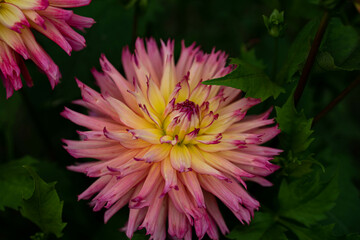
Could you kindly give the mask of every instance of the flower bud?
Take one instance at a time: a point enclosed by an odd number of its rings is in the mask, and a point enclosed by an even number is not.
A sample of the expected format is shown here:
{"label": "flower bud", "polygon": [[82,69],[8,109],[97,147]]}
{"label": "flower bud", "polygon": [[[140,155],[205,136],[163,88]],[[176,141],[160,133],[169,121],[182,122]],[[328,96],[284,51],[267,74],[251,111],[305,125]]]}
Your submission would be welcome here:
{"label": "flower bud", "polygon": [[274,9],[270,16],[271,17],[268,17],[264,15],[263,16],[264,23],[270,35],[277,38],[277,37],[281,37],[283,35],[285,27],[284,18],[284,11],[280,12],[276,9]]}

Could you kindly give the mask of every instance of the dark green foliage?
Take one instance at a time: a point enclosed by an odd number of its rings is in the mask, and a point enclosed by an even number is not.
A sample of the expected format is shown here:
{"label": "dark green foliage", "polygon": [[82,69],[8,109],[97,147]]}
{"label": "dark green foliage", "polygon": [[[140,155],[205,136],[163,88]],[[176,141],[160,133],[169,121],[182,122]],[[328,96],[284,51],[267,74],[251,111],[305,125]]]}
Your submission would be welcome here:
{"label": "dark green foliage", "polygon": [[[134,14],[138,13],[138,24],[136,35],[158,39],[174,38],[176,53],[178,57],[182,38],[188,46],[195,40],[208,53],[214,46],[228,53],[238,68],[225,77],[203,82],[210,85],[223,85],[242,89],[247,97],[261,98],[265,103],[251,110],[255,115],[271,105],[276,107],[272,114],[283,132],[267,145],[283,149],[283,153],[272,161],[282,167],[268,178],[275,186],[267,188],[249,184],[248,191],[262,204],[249,226],[240,224],[225,206],[219,204],[231,233],[220,239],[258,240],[358,240],[360,216],[359,173],[360,117],[359,104],[360,88],[358,87],[328,114],[313,126],[312,119],[359,74],[360,66],[359,22],[360,16],[350,1],[326,0],[265,0],[257,1],[245,0],[213,1],[189,0],[93,0],[90,6],[73,9],[78,14],[94,18],[97,23],[83,34],[87,42],[87,47],[69,57],[56,45],[40,34],[35,34],[38,41],[59,66],[63,77],[60,84],[52,91],[46,78],[29,62],[28,67],[34,80],[34,88],[25,88],[6,101],[4,88],[0,88],[0,218],[1,224],[0,239],[21,239],[50,240],[59,237],[64,240],[81,239],[127,239],[124,233],[118,230],[125,225],[128,218],[128,208],[122,208],[107,224],[103,224],[103,212],[94,213],[86,201],[78,202],[76,196],[86,189],[94,180],[80,174],[67,171],[65,166],[74,164],[75,160],[62,149],[60,138],[77,139],[76,131],[79,127],[62,118],[59,114],[65,105],[83,111],[72,105],[71,101],[80,98],[80,92],[74,80],[75,76],[85,83],[97,89],[89,70],[94,66],[99,69],[98,59],[103,52],[121,73],[121,49],[128,44],[132,50]],[[298,105],[294,107],[293,92],[300,77],[323,13],[326,9],[330,11],[331,18],[312,69],[308,83]],[[132,239],[148,239],[143,230],[136,233]]]}
{"label": "dark green foliage", "polygon": [[30,167],[27,166],[25,167],[30,174],[33,179],[35,187],[33,194],[30,198],[24,199],[20,211],[22,215],[30,220],[40,227],[41,230],[45,233],[53,233],[58,237],[62,237],[62,231],[66,224],[62,222],[62,213],[63,203],[60,199],[55,189],[55,182],[48,184],[41,179],[34,170]]}
{"label": "dark green foliage", "polygon": [[320,49],[320,52],[317,58],[317,64],[320,71],[332,71],[341,70],[352,71],[360,69],[360,63],[359,40],[359,35],[356,29],[350,25],[346,25],[338,18],[333,18],[330,22],[322,45]]}
{"label": "dark green foliage", "polygon": [[307,1],[313,4],[318,5],[326,9],[333,9],[342,1],[340,0],[309,0]]}
{"label": "dark green foliage", "polygon": [[282,148],[292,151],[295,154],[305,151],[309,146],[314,139],[309,138],[313,131],[311,129],[312,119],[307,119],[303,111],[299,113],[295,108],[293,99],[293,95],[291,95],[286,102],[282,107],[276,107],[276,111],[277,115],[276,119],[282,132],[280,137]]}
{"label": "dark green foliage", "polygon": [[319,225],[309,228],[302,227],[298,225],[288,222],[284,222],[283,224],[289,228],[298,238],[300,240],[324,240],[322,239],[331,240],[336,240],[335,236],[333,236],[332,231],[334,225],[329,225],[325,226]]}
{"label": "dark green foliage", "polygon": [[[254,51],[249,52],[243,59],[232,59],[231,64],[237,65],[237,68],[231,73],[221,78],[205,81],[204,84],[215,85],[222,85],[236,88],[241,89],[246,92],[246,97],[261,98],[263,101],[272,96],[272,97],[277,98],[280,93],[285,91],[282,88],[272,81],[264,71],[264,66],[260,64],[258,60],[255,59]],[[252,61],[246,61],[248,60],[249,54]]]}
{"label": "dark green foliage", "polygon": [[27,171],[23,166],[26,165],[32,165],[37,162],[34,158],[26,157],[19,160],[15,160],[5,164],[1,164],[0,169],[0,210],[5,210],[5,207],[9,207],[17,210],[22,204],[24,199],[29,199],[33,194],[35,186],[30,176]]}
{"label": "dark green foliage", "polygon": [[246,227],[239,227],[233,230],[227,237],[231,239],[237,239],[242,240],[240,239],[259,240],[268,240],[273,239],[286,240],[287,238],[285,234],[286,228],[276,223],[273,215],[269,213],[262,213],[260,212],[255,214],[255,217],[250,226]]}
{"label": "dark green foliage", "polygon": [[297,221],[308,227],[316,223],[317,222],[326,218],[325,214],[335,206],[335,202],[338,196],[339,189],[338,188],[338,179],[335,177],[327,183],[321,183],[320,180],[319,172],[316,172],[305,175],[298,179],[294,180],[289,183],[284,179],[281,184],[278,197],[279,205],[279,216]]}
{"label": "dark green foliage", "polygon": [[319,22],[317,19],[315,19],[308,22],[299,33],[294,40],[288,52],[286,60],[277,77],[277,81],[281,83],[295,81],[300,75],[302,69],[307,57],[310,50],[311,44],[316,32]]}
{"label": "dark green foliage", "polygon": [[14,160],[8,163],[0,165],[0,210],[5,210],[5,206],[20,211],[23,216],[39,226],[43,233],[38,233],[31,237],[31,239],[44,239],[44,234],[53,233],[58,237],[62,237],[62,230],[66,224],[62,222],[62,212],[63,202],[59,200],[58,194],[55,189],[55,183],[48,184],[41,179],[31,166],[39,164],[39,161],[30,157],[25,157],[18,160]]}

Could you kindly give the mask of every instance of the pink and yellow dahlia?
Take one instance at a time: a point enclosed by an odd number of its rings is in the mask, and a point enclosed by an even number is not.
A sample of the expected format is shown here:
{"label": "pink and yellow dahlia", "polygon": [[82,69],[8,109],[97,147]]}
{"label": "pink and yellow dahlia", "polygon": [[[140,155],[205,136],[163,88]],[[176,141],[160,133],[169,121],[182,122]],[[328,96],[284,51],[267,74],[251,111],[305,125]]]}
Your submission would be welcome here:
{"label": "pink and yellow dahlia", "polygon": [[81,50],[85,45],[85,38],[71,28],[73,27],[80,30],[91,27],[94,22],[93,19],[77,15],[70,10],[62,9],[84,6],[89,4],[91,0],[0,0],[0,76],[6,89],[8,99],[12,95],[14,90],[19,90],[22,86],[21,74],[28,86],[32,86],[33,82],[23,60],[24,59],[31,59],[47,76],[53,89],[58,82],[61,76],[58,67],[44,50],[37,42],[30,29],[35,29],[59,45],[66,53],[70,55],[72,50]]}
{"label": "pink and yellow dahlia", "polygon": [[241,90],[220,86],[209,86],[202,84],[203,80],[221,77],[231,72],[234,66],[225,66],[227,57],[224,52],[213,50],[210,54],[206,54],[193,44],[187,48],[182,42],[182,50],[176,65],[174,58],[174,41],[161,42],[160,50],[153,39],[146,40],[146,49],[142,39],[137,39],[135,53],[131,54],[128,48],[123,48],[122,61],[126,78],[121,75],[103,55],[100,59],[103,72],[92,71],[101,90],[101,94],[77,80],[83,99],[75,102],[91,110],[89,116],[65,108],[62,115],[75,123],[90,130],[79,132],[82,141],[64,140],[68,152],[75,158],[94,158],[98,160],[68,167],[73,171],[86,173],[90,177],[98,178],[90,187],[78,196],[79,199],[88,199],[98,193],[90,202],[96,212],[105,207],[105,222],[126,205],[130,207],[129,219],[123,230],[130,239],[135,230],[145,228],[151,239],[165,239],[168,233],[171,237],[191,239],[193,225],[197,236],[201,238],[207,233],[211,239],[219,239],[218,226],[223,235],[227,233],[228,229],[218,207],[216,198],[222,201],[241,222],[249,223],[254,213],[259,207],[259,203],[247,193],[245,181],[253,181],[267,187],[272,184],[263,177],[275,171],[279,167],[269,162],[273,156],[279,154],[281,150],[259,145],[275,137],[279,132],[278,126],[267,126],[274,123],[274,119],[268,119],[271,109],[260,115],[246,116],[247,110],[260,102],[260,99],[248,98],[238,98]]}

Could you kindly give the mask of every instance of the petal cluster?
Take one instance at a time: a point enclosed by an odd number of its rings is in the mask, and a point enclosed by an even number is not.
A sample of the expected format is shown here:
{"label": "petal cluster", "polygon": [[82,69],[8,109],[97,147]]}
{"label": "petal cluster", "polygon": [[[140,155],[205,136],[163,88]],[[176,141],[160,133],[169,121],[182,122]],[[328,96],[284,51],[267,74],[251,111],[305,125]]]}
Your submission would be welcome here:
{"label": "petal cluster", "polygon": [[6,89],[8,99],[12,95],[14,90],[18,90],[22,87],[21,74],[29,87],[33,84],[31,77],[25,65],[24,60],[29,59],[35,63],[39,69],[46,74],[53,89],[58,82],[61,76],[58,67],[42,47],[37,42],[31,30],[34,29],[49,38],[61,47],[66,53],[70,55],[72,50],[80,50],[85,47],[85,38],[73,29],[74,28],[81,30],[91,27],[94,22],[93,19],[74,14],[73,11],[65,8],[73,8],[88,5],[91,0],[0,0],[0,76]]}
{"label": "petal cluster", "polygon": [[227,55],[223,52],[214,50],[208,54],[204,53],[194,44],[186,47],[183,41],[179,59],[175,63],[174,54],[174,41],[161,42],[160,49],[153,39],[137,39],[135,53],[131,54],[127,47],[123,49],[122,60],[125,76],[119,73],[103,55],[100,59],[102,72],[92,71],[100,88],[101,94],[77,80],[83,98],[75,102],[89,109],[91,114],[85,115],[66,108],[61,114],[75,123],[88,129],[87,131],[79,131],[80,141],[64,140],[66,150],[75,158],[93,158],[95,161],[70,166],[69,169],[97,179],[91,186],[78,196],[79,200],[92,198],[91,203],[95,212],[105,208],[105,223],[109,220],[117,211],[127,205],[130,209],[128,222],[123,230],[130,239],[135,231],[144,227],[152,239],[165,239],[169,236],[179,239],[192,239],[192,228],[200,239],[206,234],[212,239],[219,239],[219,232],[226,234],[228,229],[217,204],[217,199],[227,206],[242,223],[249,223],[260,204],[246,191],[246,181],[253,181],[267,187],[272,184],[264,178],[279,168],[268,161],[279,154],[281,150],[260,145],[277,135],[279,130],[273,119],[268,119],[271,109],[260,115],[246,116],[247,110],[261,101],[259,99],[239,97],[242,91],[228,87],[203,85],[202,81],[223,76],[233,71],[233,66],[226,66]]}

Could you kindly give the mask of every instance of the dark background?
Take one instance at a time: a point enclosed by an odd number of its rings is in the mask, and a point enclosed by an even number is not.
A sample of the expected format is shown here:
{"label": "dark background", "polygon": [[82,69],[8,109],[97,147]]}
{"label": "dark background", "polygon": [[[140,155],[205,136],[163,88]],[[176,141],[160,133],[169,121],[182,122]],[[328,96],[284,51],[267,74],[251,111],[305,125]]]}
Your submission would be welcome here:
{"label": "dark background", "polygon": [[[76,162],[62,147],[61,139],[77,139],[76,131],[80,128],[60,116],[60,112],[67,106],[80,111],[85,111],[71,104],[71,100],[80,99],[80,92],[74,79],[75,76],[85,83],[97,89],[90,71],[93,66],[99,68],[98,60],[102,52],[121,71],[121,49],[128,44],[132,49],[134,16],[136,10],[138,22],[135,35],[165,40],[169,38],[175,39],[176,48],[179,52],[180,42],[183,38],[189,46],[194,40],[208,53],[214,46],[227,52],[232,57],[238,57],[242,44],[255,48],[257,56],[271,69],[272,64],[274,39],[268,35],[262,19],[263,14],[269,15],[274,8],[284,10],[287,28],[284,38],[280,39],[279,52],[279,65],[283,64],[290,45],[296,35],[309,19],[318,18],[323,13],[320,8],[303,0],[282,1],[272,0],[229,0],[225,1],[215,0],[204,1],[196,0],[149,0],[146,8],[137,10],[133,7],[125,8],[121,0],[93,0],[89,6],[75,9],[76,14],[94,18],[97,23],[84,34],[88,46],[80,52],[73,52],[70,58],[54,43],[39,34],[35,34],[38,41],[59,66],[63,77],[60,84],[52,91],[46,76],[40,73],[32,63],[28,61],[28,67],[34,80],[34,87],[23,89],[8,100],[5,99],[5,89],[0,87],[0,161],[3,162],[29,155],[42,160],[38,167],[39,175],[48,182],[57,181],[56,188],[60,197],[64,202],[63,221],[68,223],[64,230],[63,239],[126,239],[125,235],[117,230],[126,223],[128,210],[123,209],[110,220],[108,224],[103,224],[103,212],[94,213],[85,200],[77,203],[77,197],[93,180],[80,174],[67,171],[65,167]],[[311,149],[317,158],[326,168],[325,175],[339,174],[340,192],[336,207],[328,214],[327,222],[337,222],[334,232],[339,235],[358,230],[360,219],[359,182],[360,140],[360,87],[357,87],[338,105],[314,126],[315,141]],[[307,117],[313,117],[333,99],[357,76],[360,72],[333,72],[329,73],[312,74],[300,103]],[[1,239],[26,239],[40,230],[31,222],[21,217],[19,212],[8,209],[0,212]],[[359,28],[360,17],[350,2],[346,10],[350,22]],[[250,185],[250,192],[261,199],[261,188]],[[225,215],[230,228],[235,226],[234,218],[225,210]]]}

